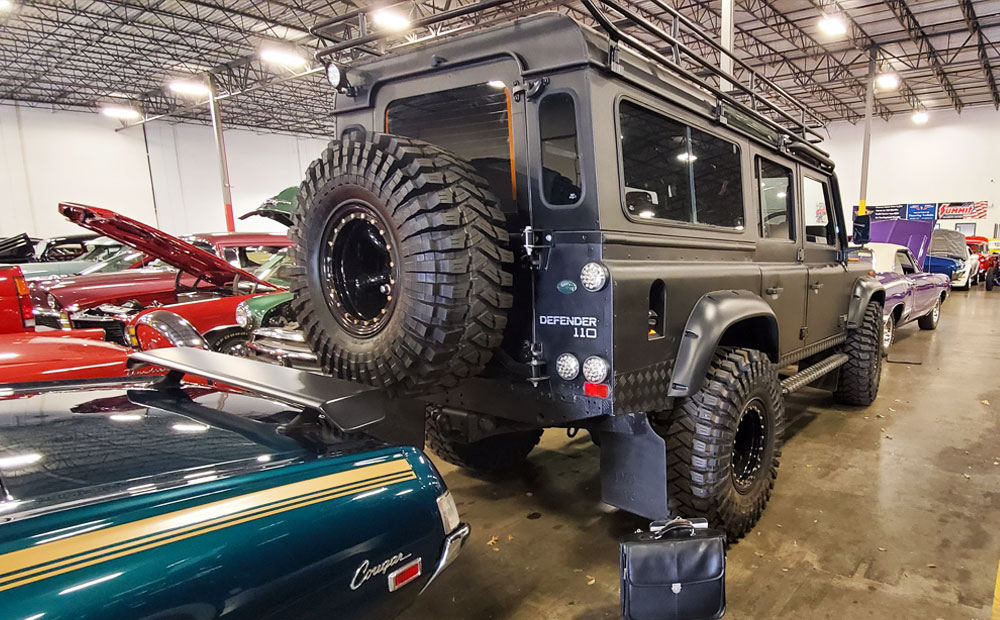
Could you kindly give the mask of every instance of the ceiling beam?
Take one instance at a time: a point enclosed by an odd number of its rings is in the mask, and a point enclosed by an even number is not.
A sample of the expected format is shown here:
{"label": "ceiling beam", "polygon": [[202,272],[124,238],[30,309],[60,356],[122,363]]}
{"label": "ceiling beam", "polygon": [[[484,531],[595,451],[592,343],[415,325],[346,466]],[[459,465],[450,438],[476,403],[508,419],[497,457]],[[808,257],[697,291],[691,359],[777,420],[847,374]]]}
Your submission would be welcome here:
{"label": "ceiling beam", "polygon": [[993,101],[994,108],[1000,110],[1000,92],[990,64],[987,49],[987,43],[973,5],[971,0],[958,0],[969,31],[977,40],[977,53],[979,61],[988,83]]}
{"label": "ceiling beam", "polygon": [[917,48],[918,52],[917,61],[924,59],[931,67],[941,86],[947,95],[957,113],[961,112],[963,105],[961,98],[955,90],[949,79],[942,60],[932,43],[905,0],[886,0],[885,3],[893,13]]}

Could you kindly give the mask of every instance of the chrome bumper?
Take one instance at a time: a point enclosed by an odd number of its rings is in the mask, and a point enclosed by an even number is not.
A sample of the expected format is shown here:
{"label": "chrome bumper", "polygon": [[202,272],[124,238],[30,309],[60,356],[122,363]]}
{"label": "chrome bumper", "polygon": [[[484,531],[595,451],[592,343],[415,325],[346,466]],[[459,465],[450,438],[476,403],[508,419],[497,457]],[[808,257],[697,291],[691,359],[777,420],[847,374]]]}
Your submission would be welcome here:
{"label": "chrome bumper", "polygon": [[469,524],[461,523],[454,531],[445,538],[444,547],[441,557],[434,572],[421,590],[421,594],[438,576],[446,568],[457,558],[462,548],[467,540],[471,530]]}
{"label": "chrome bumper", "polygon": [[259,328],[252,333],[248,346],[254,358],[283,366],[295,368],[300,370],[319,371],[320,367],[317,357],[309,348],[305,342],[303,334],[297,330],[282,328]]}

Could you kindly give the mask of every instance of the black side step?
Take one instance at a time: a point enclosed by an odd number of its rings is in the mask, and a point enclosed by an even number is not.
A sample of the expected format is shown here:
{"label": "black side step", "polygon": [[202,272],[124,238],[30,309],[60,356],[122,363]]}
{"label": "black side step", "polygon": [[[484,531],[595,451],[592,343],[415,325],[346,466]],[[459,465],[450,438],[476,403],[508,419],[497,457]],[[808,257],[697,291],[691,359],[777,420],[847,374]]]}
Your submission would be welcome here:
{"label": "black side step", "polygon": [[849,356],[844,353],[840,353],[831,356],[818,363],[811,366],[781,381],[782,394],[786,395],[810,384],[823,376],[845,364],[849,360]]}

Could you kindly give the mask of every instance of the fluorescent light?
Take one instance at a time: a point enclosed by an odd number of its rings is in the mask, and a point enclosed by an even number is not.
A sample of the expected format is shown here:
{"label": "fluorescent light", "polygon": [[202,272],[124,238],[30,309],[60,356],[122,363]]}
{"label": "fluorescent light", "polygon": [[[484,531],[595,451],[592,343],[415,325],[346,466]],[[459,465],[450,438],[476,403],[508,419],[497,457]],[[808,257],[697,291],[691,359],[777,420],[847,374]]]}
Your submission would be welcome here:
{"label": "fluorescent light", "polygon": [[141,117],[140,113],[134,109],[114,106],[110,106],[102,108],[102,113],[106,116],[113,118],[124,120],[136,119]]}
{"label": "fluorescent light", "polygon": [[402,31],[410,28],[410,20],[404,15],[389,9],[380,9],[371,13],[370,17],[374,24],[387,30],[396,31]]}
{"label": "fluorescent light", "polygon": [[818,23],[819,29],[825,34],[829,36],[840,36],[846,34],[847,28],[843,19],[838,16],[832,15],[834,16],[823,16]]}
{"label": "fluorescent light", "polygon": [[177,94],[191,96],[207,96],[211,94],[211,90],[208,85],[201,82],[179,81],[173,81],[168,86],[169,89]]}
{"label": "fluorescent light", "polygon": [[259,55],[262,60],[268,63],[275,64],[287,67],[302,67],[309,64],[309,59],[293,51],[271,48],[261,50]]}
{"label": "fluorescent light", "polygon": [[649,219],[654,217],[655,213],[651,210],[644,210],[639,212],[639,214],[638,214],[640,218]]}
{"label": "fluorescent light", "polygon": [[688,152],[684,152],[677,155],[677,160],[684,162],[692,162],[697,160],[697,156]]}
{"label": "fluorescent light", "polygon": [[925,111],[915,111],[912,116],[912,119],[915,124],[926,124],[929,119],[929,114]]}
{"label": "fluorescent light", "polygon": [[899,87],[899,78],[897,74],[890,72],[881,74],[876,77],[876,84],[883,90],[893,90]]}
{"label": "fluorescent light", "polygon": [[10,0],[0,0],[0,11],[9,11],[13,9],[13,2]]}
{"label": "fluorescent light", "polygon": [[179,423],[172,425],[172,429],[179,432],[203,432],[208,430],[210,428],[208,426],[200,424],[182,423]]}
{"label": "fluorescent light", "polygon": [[491,87],[498,89],[505,89],[506,85],[503,81],[499,80],[490,80],[487,84]]}
{"label": "fluorescent light", "polygon": [[28,453],[24,454],[5,457],[0,457],[0,470],[5,469],[13,469],[30,465],[39,461],[43,457],[37,453]]}

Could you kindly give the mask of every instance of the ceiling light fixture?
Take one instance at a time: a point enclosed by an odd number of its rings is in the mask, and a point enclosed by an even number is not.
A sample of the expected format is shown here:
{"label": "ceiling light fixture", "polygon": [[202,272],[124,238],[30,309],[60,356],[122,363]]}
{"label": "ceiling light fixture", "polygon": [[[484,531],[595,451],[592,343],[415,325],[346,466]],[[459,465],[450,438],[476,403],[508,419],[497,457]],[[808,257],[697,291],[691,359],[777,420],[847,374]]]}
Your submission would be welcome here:
{"label": "ceiling light fixture", "polygon": [[290,68],[298,68],[303,67],[309,64],[309,59],[294,51],[271,48],[260,50],[260,57],[262,61]]}
{"label": "ceiling light fixture", "polygon": [[876,77],[876,83],[881,90],[895,90],[899,85],[900,82],[898,74],[891,72],[881,74]]}
{"label": "ceiling light fixture", "polygon": [[686,152],[681,153],[677,155],[677,160],[684,162],[693,162],[697,160],[697,156],[693,154]]}
{"label": "ceiling light fixture", "polygon": [[167,86],[171,91],[180,95],[191,96],[206,97],[211,94],[211,90],[207,84],[201,82],[181,81],[174,81]]}
{"label": "ceiling light fixture", "polygon": [[107,106],[102,109],[102,113],[106,116],[122,120],[130,120],[140,118],[141,114],[136,110],[131,108],[112,106]]}
{"label": "ceiling light fixture", "polygon": [[929,119],[929,114],[925,111],[915,111],[912,116],[912,121],[916,124],[922,125],[927,123]]}
{"label": "ceiling light fixture", "polygon": [[841,36],[847,33],[847,25],[841,17],[834,15],[828,15],[822,17],[818,23],[819,29],[825,34],[829,36]]}
{"label": "ceiling light fixture", "polygon": [[388,9],[380,9],[371,13],[370,17],[373,23],[378,26],[387,30],[399,32],[400,31],[407,30],[410,26],[410,20],[404,15],[398,12]]}
{"label": "ceiling light fixture", "polygon": [[9,11],[13,9],[14,3],[10,0],[0,0],[0,11]]}

